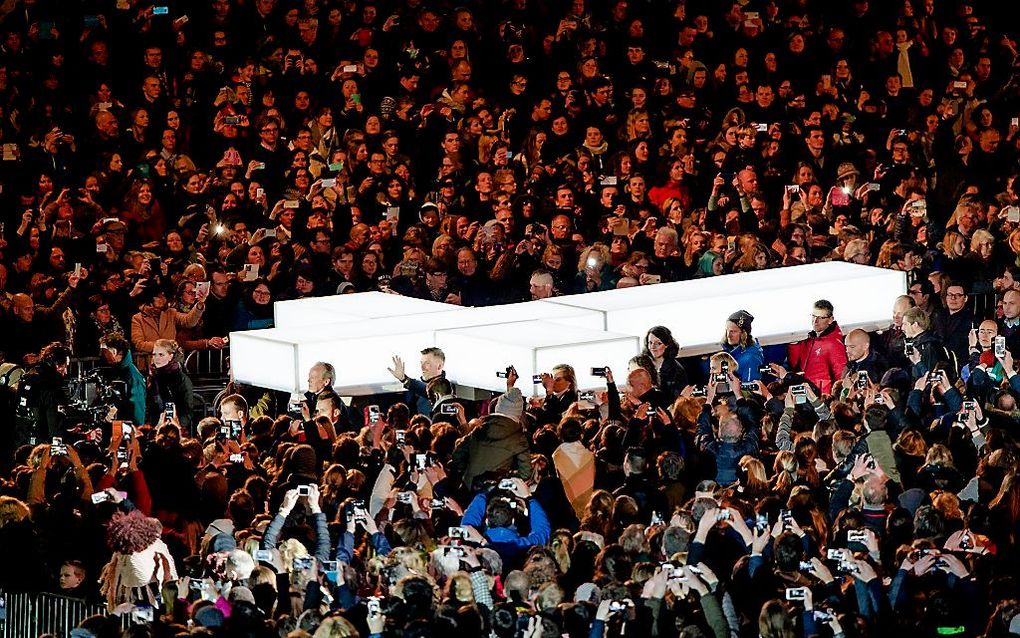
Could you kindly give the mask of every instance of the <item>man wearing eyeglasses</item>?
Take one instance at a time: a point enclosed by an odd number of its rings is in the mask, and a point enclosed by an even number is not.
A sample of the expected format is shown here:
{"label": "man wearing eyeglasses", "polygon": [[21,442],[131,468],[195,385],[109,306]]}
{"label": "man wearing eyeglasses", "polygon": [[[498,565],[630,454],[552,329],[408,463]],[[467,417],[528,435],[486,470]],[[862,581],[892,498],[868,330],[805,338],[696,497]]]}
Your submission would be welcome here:
{"label": "man wearing eyeglasses", "polygon": [[976,329],[977,323],[972,311],[967,306],[967,296],[964,285],[953,282],[947,285],[945,291],[945,307],[935,312],[933,318],[933,332],[944,344],[956,354],[958,361],[967,361],[969,348],[968,337],[971,330]]}
{"label": "man wearing eyeglasses", "polygon": [[805,340],[789,345],[788,356],[792,368],[803,373],[807,379],[819,388],[822,393],[829,393],[833,383],[847,366],[847,358],[841,331],[834,317],[833,305],[827,300],[822,299],[815,302],[811,313],[812,329]]}

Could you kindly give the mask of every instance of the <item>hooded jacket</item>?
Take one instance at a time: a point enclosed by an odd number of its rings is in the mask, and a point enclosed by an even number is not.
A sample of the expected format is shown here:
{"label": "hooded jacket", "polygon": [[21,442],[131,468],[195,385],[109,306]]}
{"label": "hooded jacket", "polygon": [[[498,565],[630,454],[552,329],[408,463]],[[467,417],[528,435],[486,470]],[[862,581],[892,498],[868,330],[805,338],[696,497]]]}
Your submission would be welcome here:
{"label": "hooded jacket", "polygon": [[528,478],[531,474],[529,442],[520,423],[501,414],[489,414],[482,418],[481,423],[476,429],[459,441],[453,453],[453,465],[462,476],[465,487],[472,490],[472,484],[476,478],[489,472],[512,472],[519,478]]}
{"label": "hooded jacket", "polygon": [[824,393],[830,393],[832,385],[846,367],[847,361],[842,332],[835,320],[820,334],[810,331],[807,339],[789,345],[788,354],[790,366],[804,373],[805,377]]}
{"label": "hooded jacket", "polygon": [[146,423],[145,417],[146,413],[146,382],[144,377],[133,363],[131,351],[128,350],[121,361],[111,367],[111,371],[116,380],[124,382],[127,387],[127,395],[124,399],[124,408],[129,404],[131,411],[130,415],[124,414],[121,418],[131,418],[136,425]]}

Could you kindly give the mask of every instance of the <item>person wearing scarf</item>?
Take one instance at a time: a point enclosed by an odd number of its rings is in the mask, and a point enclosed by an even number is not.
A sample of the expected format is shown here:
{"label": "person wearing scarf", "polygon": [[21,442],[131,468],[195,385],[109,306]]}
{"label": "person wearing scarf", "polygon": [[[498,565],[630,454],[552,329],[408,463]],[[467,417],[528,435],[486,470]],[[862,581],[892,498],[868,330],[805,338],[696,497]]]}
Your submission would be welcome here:
{"label": "person wearing scarf", "polygon": [[193,388],[190,380],[180,365],[180,348],[174,340],[160,339],[154,345],[149,378],[149,423],[157,423],[169,404],[174,404],[176,417],[185,436],[190,435],[192,422]]}
{"label": "person wearing scarf", "polygon": [[595,473],[595,458],[593,453],[585,447],[581,440],[581,426],[575,419],[569,419],[559,425],[559,435],[563,443],[557,447],[552,456],[554,465],[566,495],[579,520],[583,517],[594,487]]}

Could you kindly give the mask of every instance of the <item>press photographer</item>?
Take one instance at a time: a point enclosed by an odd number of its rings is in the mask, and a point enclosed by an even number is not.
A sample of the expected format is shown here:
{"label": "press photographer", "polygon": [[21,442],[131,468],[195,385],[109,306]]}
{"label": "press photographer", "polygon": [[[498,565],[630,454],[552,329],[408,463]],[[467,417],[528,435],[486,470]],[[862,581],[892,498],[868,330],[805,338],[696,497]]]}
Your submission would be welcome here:
{"label": "press photographer", "polygon": [[44,347],[39,355],[39,362],[23,376],[20,383],[16,407],[14,449],[27,444],[34,445],[38,442],[50,440],[54,436],[63,436],[65,429],[65,420],[60,408],[70,403],[64,384],[70,362],[70,350],[63,345],[55,342]]}

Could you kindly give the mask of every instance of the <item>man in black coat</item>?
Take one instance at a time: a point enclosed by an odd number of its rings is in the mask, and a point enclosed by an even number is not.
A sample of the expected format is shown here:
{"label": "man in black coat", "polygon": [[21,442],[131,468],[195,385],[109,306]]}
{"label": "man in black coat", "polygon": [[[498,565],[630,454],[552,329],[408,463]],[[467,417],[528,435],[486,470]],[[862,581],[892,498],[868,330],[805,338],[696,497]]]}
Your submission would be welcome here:
{"label": "man in black coat", "polygon": [[14,443],[14,449],[25,444],[33,444],[50,440],[54,436],[63,436],[64,427],[63,418],[59,408],[69,403],[64,387],[64,378],[67,374],[70,358],[70,351],[60,343],[52,343],[41,350],[39,363],[22,377],[19,387]]}

